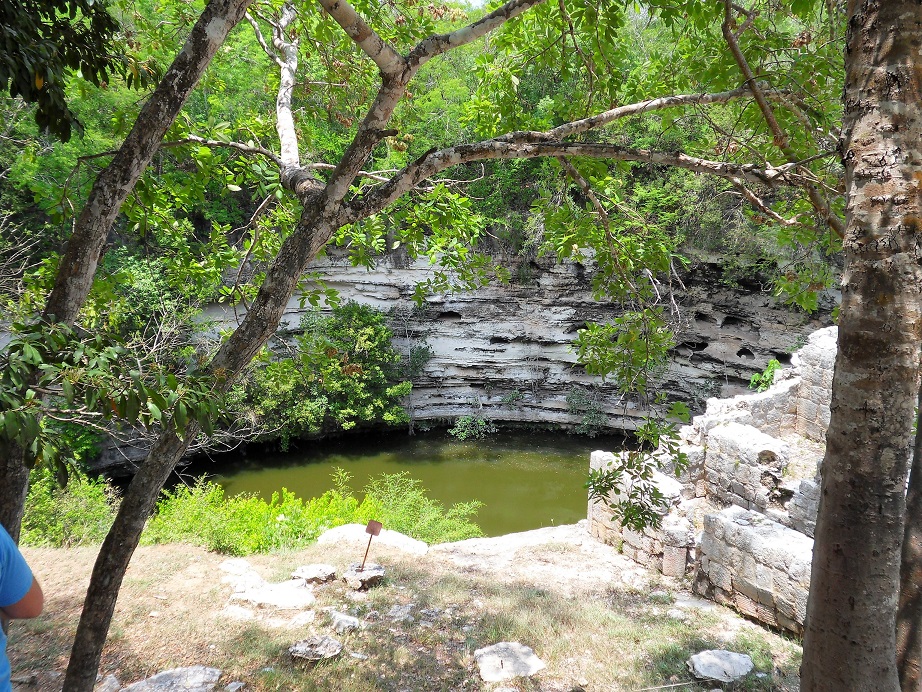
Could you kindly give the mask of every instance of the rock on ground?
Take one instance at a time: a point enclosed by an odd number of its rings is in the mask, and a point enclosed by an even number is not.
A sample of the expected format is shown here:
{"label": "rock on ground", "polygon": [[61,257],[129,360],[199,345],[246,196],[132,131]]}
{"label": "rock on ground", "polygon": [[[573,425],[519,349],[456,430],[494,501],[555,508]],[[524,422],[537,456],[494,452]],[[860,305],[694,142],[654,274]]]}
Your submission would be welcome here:
{"label": "rock on ground", "polygon": [[754,667],[751,657],[747,655],[723,650],[706,650],[692,656],[687,662],[690,672],[699,679],[713,680],[727,683],[736,681],[750,673]]}
{"label": "rock on ground", "polygon": [[308,639],[297,642],[289,648],[289,652],[292,657],[310,663],[316,663],[322,660],[330,659],[339,656],[343,649],[343,645],[340,641],[328,636],[315,636]]}
{"label": "rock on ground", "polygon": [[473,653],[480,670],[481,678],[486,682],[500,682],[513,679],[517,677],[527,677],[533,675],[546,667],[531,648],[517,642],[501,642],[494,645],[478,649]]}
{"label": "rock on ground", "polygon": [[219,669],[200,666],[186,667],[164,671],[144,680],[132,684],[122,688],[121,692],[211,692],[215,687],[222,673]]}
{"label": "rock on ground", "polygon": [[291,575],[291,579],[301,579],[309,583],[322,583],[335,580],[336,570],[334,566],[326,564],[312,564],[298,567]]}
{"label": "rock on ground", "polygon": [[347,584],[351,588],[355,590],[366,590],[383,582],[385,574],[384,567],[380,565],[369,563],[362,569],[360,564],[356,563],[349,566],[342,578]]}

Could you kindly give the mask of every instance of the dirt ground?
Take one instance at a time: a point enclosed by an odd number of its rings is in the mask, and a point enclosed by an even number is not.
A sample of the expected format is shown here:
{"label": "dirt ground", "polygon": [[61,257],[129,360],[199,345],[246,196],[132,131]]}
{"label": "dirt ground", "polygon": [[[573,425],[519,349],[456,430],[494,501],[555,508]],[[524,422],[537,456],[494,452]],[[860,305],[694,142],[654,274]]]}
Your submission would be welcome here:
{"label": "dirt ground", "polygon": [[[226,609],[232,590],[220,566],[228,557],[183,544],[138,548],[126,575],[100,669],[101,676],[114,675],[125,685],[172,667],[209,665],[224,671],[217,690],[234,681],[244,682],[247,690],[333,690],[345,692],[462,690],[603,691],[652,689],[711,690],[720,685],[694,682],[684,665],[689,655],[708,648],[727,648],[752,655],[756,668],[747,678],[727,690],[797,690],[800,647],[796,641],[748,623],[727,610],[689,595],[686,584],[652,574],[592,539],[579,525],[436,547],[421,557],[373,544],[370,558],[387,568],[386,583],[367,592],[352,592],[341,580],[315,587],[314,621],[290,626],[292,612],[260,611],[248,621],[230,617]],[[10,656],[18,689],[59,692],[96,549],[24,549],[46,593],[46,613],[36,620],[13,623],[10,640]],[[517,641],[532,647],[548,667],[531,678],[494,685],[481,681],[473,651],[500,641]],[[301,552],[245,557],[266,581],[282,582],[300,565],[322,562],[334,565],[340,573],[351,563],[361,560],[364,544],[342,542],[335,545],[315,545]],[[333,635],[346,645],[342,657],[312,668],[300,667],[286,652],[292,643],[317,634]],[[333,632],[329,609],[358,616],[363,628],[342,635]]]}

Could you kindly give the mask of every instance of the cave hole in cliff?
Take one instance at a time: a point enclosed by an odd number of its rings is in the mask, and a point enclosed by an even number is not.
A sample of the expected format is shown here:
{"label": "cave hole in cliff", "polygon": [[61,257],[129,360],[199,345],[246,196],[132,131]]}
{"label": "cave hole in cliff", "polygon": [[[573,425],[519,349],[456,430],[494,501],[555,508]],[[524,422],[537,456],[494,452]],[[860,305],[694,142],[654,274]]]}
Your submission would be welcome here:
{"label": "cave hole in cliff", "polygon": [[748,322],[740,318],[729,315],[724,318],[720,324],[720,328],[737,327],[744,330],[748,330],[750,328]]}
{"label": "cave hole in cliff", "polygon": [[584,322],[578,322],[573,324],[565,330],[565,334],[572,334],[587,328],[587,323],[583,321]]}
{"label": "cave hole in cliff", "polygon": [[510,343],[516,339],[512,337],[494,336],[490,338],[489,342],[491,345],[500,344],[506,344]]}
{"label": "cave hole in cliff", "polygon": [[749,349],[744,347],[739,349],[736,353],[737,357],[742,358],[748,360],[752,360],[755,358],[754,353]]}
{"label": "cave hole in cliff", "polygon": [[710,314],[699,312],[695,312],[695,320],[698,322],[717,324],[718,320],[715,316]]}
{"label": "cave hole in cliff", "polygon": [[783,365],[789,365],[792,360],[792,354],[786,352],[772,351],[773,358]]}
{"label": "cave hole in cliff", "polygon": [[682,341],[676,348],[677,350],[682,349],[686,349],[693,352],[697,352],[705,350],[708,347],[709,343],[708,341]]}
{"label": "cave hole in cliff", "polygon": [[438,319],[445,321],[454,322],[460,321],[462,319],[462,315],[458,312],[454,311],[443,311],[438,314]]}

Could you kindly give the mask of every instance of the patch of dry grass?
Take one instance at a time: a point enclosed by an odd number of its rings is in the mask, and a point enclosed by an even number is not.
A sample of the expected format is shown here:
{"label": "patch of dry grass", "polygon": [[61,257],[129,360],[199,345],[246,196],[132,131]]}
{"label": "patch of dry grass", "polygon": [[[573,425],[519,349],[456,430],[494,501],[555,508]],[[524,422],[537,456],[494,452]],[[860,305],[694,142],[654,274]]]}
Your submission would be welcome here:
{"label": "patch of dry grass", "polygon": [[[225,558],[187,545],[140,547],[126,577],[100,672],[113,673],[127,683],[172,667],[198,664],[218,667],[225,671],[222,684],[241,679],[249,690],[309,690],[347,692],[426,692],[494,689],[479,679],[473,657],[474,649],[505,640],[519,641],[533,648],[548,668],[534,678],[505,684],[513,689],[550,692],[632,690],[692,681],[684,665],[689,655],[705,648],[730,648],[751,654],[762,677],[750,676],[733,690],[796,690],[800,651],[797,643],[742,621],[717,608],[707,611],[685,609],[684,621],[666,615],[674,606],[666,588],[638,590],[616,582],[593,588],[562,588],[556,583],[530,583],[472,569],[457,569],[444,559],[405,556],[382,547],[372,557],[387,567],[388,581],[366,594],[352,594],[341,581],[315,588],[317,620],[299,630],[273,629],[261,621],[235,621],[219,615],[231,592],[217,567]],[[93,559],[93,549],[26,549],[48,597],[46,614],[37,620],[14,624],[10,645],[14,675],[49,670],[63,671]],[[285,580],[296,566],[325,561],[342,569],[361,557],[352,546],[324,546],[291,553],[247,558],[266,580]],[[332,634],[345,643],[344,656],[310,670],[295,664],[287,654],[288,645],[314,634]],[[563,560],[574,564],[583,557],[562,544],[525,548],[515,557],[540,562]],[[366,629],[335,636],[324,607],[351,613],[366,623]],[[393,606],[412,604],[412,620],[396,621],[387,616]],[[694,682],[678,690],[714,689]],[[44,683],[39,689],[54,690],[54,683]]]}

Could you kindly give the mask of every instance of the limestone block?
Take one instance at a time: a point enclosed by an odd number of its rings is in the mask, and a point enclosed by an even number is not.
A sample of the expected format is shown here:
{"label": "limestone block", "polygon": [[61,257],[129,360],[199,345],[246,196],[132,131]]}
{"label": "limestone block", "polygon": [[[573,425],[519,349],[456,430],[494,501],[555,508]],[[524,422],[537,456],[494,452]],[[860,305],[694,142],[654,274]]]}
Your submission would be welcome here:
{"label": "limestone block", "polygon": [[736,609],[743,614],[754,619],[758,619],[759,611],[757,603],[740,592],[734,592],[732,601]]}
{"label": "limestone block", "polygon": [[776,613],[773,606],[770,604],[764,604],[760,602],[756,604],[757,615],[755,616],[757,620],[767,624],[772,627],[778,627],[778,622],[776,617]]}
{"label": "limestone block", "polygon": [[776,611],[776,619],[779,627],[791,631],[798,635],[803,634],[803,628],[802,624],[798,623],[781,613]]}
{"label": "limestone block", "polygon": [[694,545],[694,526],[687,518],[671,514],[663,520],[661,532],[663,543],[668,546],[685,547]]}
{"label": "limestone block", "polygon": [[726,566],[716,562],[711,562],[708,577],[715,586],[728,592],[732,591],[733,582],[731,573]]}
{"label": "limestone block", "polygon": [[747,579],[739,576],[734,576],[732,579],[733,590],[750,600],[756,603],[759,599],[758,590],[754,583]]}
{"label": "limestone block", "polygon": [[662,573],[667,576],[676,577],[680,577],[684,576],[686,570],[688,551],[685,547],[664,546],[662,562]]}

